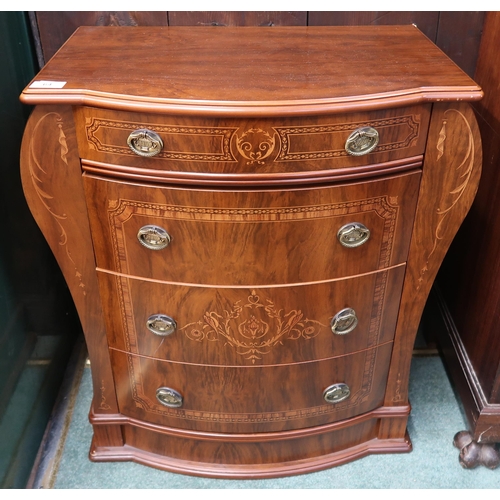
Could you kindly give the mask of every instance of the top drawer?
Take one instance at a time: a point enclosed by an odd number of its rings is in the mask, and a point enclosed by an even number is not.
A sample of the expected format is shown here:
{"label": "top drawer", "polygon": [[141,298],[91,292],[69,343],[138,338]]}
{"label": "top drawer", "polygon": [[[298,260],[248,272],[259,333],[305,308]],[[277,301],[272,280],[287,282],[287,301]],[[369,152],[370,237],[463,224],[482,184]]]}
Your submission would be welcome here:
{"label": "top drawer", "polygon": [[[204,173],[244,174],[255,173],[285,173],[306,171],[337,170],[394,161],[423,154],[430,113],[430,104],[368,112],[308,117],[243,119],[187,117],[126,112],[84,107],[75,109],[80,155],[83,160],[127,167],[129,173],[134,172],[153,175],[161,171]],[[378,144],[372,152],[359,156],[353,156],[346,151],[346,141],[351,134],[362,127],[371,127],[378,132]],[[158,135],[162,144],[155,156],[143,157],[133,152],[127,142],[130,134],[139,129],[147,129]]]}

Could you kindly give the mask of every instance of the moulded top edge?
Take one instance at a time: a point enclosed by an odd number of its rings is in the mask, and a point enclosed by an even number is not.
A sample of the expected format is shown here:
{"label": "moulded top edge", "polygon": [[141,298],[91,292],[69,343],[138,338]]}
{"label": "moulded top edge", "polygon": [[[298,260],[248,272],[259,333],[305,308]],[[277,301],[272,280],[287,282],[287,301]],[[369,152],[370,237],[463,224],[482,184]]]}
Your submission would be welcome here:
{"label": "moulded top edge", "polygon": [[434,102],[457,101],[478,101],[484,96],[480,87],[472,86],[468,88],[436,88],[414,89],[398,93],[381,94],[329,99],[286,101],[218,101],[165,99],[93,92],[81,90],[71,90],[57,92],[52,90],[35,90],[27,88],[20,96],[22,102],[29,105],[56,104],[94,107],[127,111],[209,116],[282,116],[332,114],[359,111],[366,111]]}
{"label": "moulded top edge", "polygon": [[[22,100],[30,104],[55,103],[81,104],[115,108],[180,113],[263,115],[345,112],[351,109],[366,109],[419,102],[445,100],[477,100],[483,96],[478,85],[414,26],[359,26],[355,27],[278,27],[274,28],[152,27],[80,27],[44,67],[23,93]],[[44,83],[33,86],[34,81]]]}

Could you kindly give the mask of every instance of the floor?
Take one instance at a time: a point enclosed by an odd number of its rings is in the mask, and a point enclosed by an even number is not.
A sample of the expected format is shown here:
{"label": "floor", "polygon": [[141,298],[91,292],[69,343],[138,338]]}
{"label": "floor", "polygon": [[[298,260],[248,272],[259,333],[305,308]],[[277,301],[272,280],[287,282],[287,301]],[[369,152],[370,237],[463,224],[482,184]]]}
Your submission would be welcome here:
{"label": "floor", "polygon": [[452,444],[454,434],[467,427],[458,401],[447,377],[441,358],[436,355],[420,356],[413,359],[410,383],[410,395],[412,407],[408,430],[413,443],[412,453],[369,456],[347,464],[319,472],[286,478],[259,480],[224,480],[193,477],[161,471],[132,463],[93,463],[88,460],[88,453],[92,432],[88,419],[88,412],[91,400],[90,366],[81,359],[74,364],[73,382],[61,404],[53,431],[32,481],[31,488],[73,489],[203,489],[207,490],[244,489],[379,489],[500,489],[500,468],[491,470],[481,467],[471,470],[464,470],[458,463],[458,451]]}
{"label": "floor", "polygon": [[33,458],[37,455],[37,451],[52,410],[52,406],[58,391],[58,380],[63,371],[59,367],[61,363],[67,360],[62,354],[69,352],[70,348],[65,346],[65,339],[58,335],[36,335],[24,330],[20,324],[8,332],[0,345],[1,353],[0,362],[0,490],[23,488],[30,474]]}

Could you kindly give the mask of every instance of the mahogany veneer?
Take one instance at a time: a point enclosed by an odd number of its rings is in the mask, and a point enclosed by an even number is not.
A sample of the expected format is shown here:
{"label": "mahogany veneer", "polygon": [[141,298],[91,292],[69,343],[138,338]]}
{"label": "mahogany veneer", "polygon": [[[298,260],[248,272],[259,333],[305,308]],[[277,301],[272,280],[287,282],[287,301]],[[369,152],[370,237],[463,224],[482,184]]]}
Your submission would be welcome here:
{"label": "mahogany veneer", "polygon": [[[468,102],[482,98],[482,90],[413,26],[322,28],[80,28],[21,95],[23,102],[37,105],[27,126],[20,159],[26,198],[68,281],[84,327],[92,368],[94,395],[90,416],[94,431],[91,460],[132,460],[170,471],[219,477],[259,478],[309,472],[374,453],[410,451],[406,425],[410,409],[407,390],[412,349],[420,317],[438,268],[475,195],[481,168],[481,145],[476,121]],[[165,249],[147,248],[138,236],[150,225],[167,231]],[[352,248],[342,245],[339,234],[355,222],[370,229]],[[136,129],[147,129],[150,139],[136,139],[152,156],[140,156],[127,142]],[[353,153],[346,150],[349,135],[359,133]],[[379,141],[371,152],[362,148],[376,137]]]}

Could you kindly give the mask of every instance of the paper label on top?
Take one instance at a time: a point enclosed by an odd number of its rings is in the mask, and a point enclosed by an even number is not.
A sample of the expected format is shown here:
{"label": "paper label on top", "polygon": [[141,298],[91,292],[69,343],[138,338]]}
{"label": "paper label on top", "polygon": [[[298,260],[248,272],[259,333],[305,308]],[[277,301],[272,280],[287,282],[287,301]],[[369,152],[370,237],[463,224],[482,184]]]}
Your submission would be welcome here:
{"label": "paper label on top", "polygon": [[57,81],[35,81],[28,87],[30,88],[34,88],[38,89],[45,88],[57,88],[59,89],[64,87],[67,82]]}

